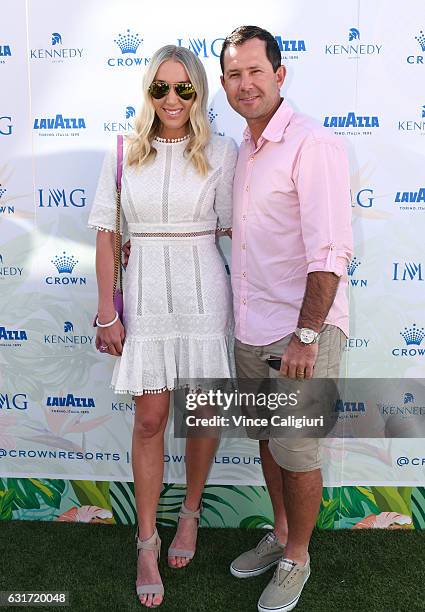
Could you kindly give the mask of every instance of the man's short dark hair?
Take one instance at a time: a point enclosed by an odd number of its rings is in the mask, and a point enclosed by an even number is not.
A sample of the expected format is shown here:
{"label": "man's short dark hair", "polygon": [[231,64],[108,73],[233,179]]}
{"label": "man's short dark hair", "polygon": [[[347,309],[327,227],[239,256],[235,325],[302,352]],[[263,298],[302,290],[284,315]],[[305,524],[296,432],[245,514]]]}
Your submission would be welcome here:
{"label": "man's short dark hair", "polygon": [[266,55],[272,66],[275,73],[281,64],[281,54],[278,43],[272,34],[266,30],[256,26],[241,26],[236,29],[228,36],[225,39],[223,43],[220,55],[220,63],[222,72],[224,75],[224,54],[226,49],[231,45],[238,46],[254,38],[258,38],[266,43]]}

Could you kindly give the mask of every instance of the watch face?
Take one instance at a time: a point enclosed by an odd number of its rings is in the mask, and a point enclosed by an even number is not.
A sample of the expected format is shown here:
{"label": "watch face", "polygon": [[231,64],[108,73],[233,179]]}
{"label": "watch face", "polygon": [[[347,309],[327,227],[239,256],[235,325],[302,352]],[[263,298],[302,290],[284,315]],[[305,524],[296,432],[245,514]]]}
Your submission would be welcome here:
{"label": "watch face", "polygon": [[316,334],[314,331],[306,328],[302,328],[300,334],[300,339],[302,343],[308,344],[312,343],[314,341]]}

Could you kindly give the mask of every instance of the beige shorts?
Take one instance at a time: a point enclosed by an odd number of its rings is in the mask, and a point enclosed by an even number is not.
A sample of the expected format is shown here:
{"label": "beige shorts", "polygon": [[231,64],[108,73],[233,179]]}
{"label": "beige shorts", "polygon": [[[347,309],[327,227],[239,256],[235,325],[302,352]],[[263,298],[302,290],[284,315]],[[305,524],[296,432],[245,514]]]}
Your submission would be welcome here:
{"label": "beige shorts", "polygon": [[[288,471],[301,472],[311,471],[321,467],[320,447],[321,443],[320,438],[270,438],[268,446],[273,457],[277,464]],[[272,378],[276,376],[276,371],[269,367],[266,360],[271,356],[281,356],[292,336],[291,334],[278,341],[265,346],[257,346],[245,344],[236,339],[235,344],[235,355],[237,374],[238,378],[250,378],[257,379]],[[337,379],[339,375],[341,359],[346,340],[346,336],[338,327],[327,324],[323,326],[319,340],[319,350],[313,373],[313,378],[333,378]]]}

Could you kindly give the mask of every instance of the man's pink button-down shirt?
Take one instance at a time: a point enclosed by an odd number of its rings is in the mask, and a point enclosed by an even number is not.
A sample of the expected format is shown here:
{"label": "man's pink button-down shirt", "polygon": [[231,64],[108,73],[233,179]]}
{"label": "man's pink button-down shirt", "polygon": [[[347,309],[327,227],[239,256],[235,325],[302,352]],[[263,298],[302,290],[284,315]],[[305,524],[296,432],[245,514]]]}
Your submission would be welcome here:
{"label": "man's pink button-down shirt", "polygon": [[234,297],[235,335],[243,343],[260,346],[272,343],[293,332],[296,328],[306,286],[307,274],[316,271],[332,272],[341,277],[336,297],[324,322],[337,326],[348,336],[347,264],[352,255],[351,205],[348,161],[343,142],[329,130],[305,115],[295,112],[287,102],[283,101],[255,145],[248,127],[244,133],[235,174],[232,251],[232,284]]}

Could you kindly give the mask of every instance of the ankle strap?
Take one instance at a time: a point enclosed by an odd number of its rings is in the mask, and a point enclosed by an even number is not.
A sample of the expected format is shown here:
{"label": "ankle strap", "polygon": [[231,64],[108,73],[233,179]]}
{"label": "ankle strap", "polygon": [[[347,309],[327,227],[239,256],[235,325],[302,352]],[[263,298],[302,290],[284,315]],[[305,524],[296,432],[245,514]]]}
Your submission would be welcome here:
{"label": "ankle strap", "polygon": [[136,533],[137,546],[137,550],[143,549],[144,550],[151,550],[158,551],[160,550],[161,542],[156,527],[153,534],[149,539],[142,540],[138,537],[138,533]]}
{"label": "ankle strap", "polygon": [[185,506],[184,502],[182,502],[181,511],[180,509],[179,516],[181,518],[192,518],[200,520],[200,516],[202,511],[202,503],[200,506],[197,511],[191,511]]}

